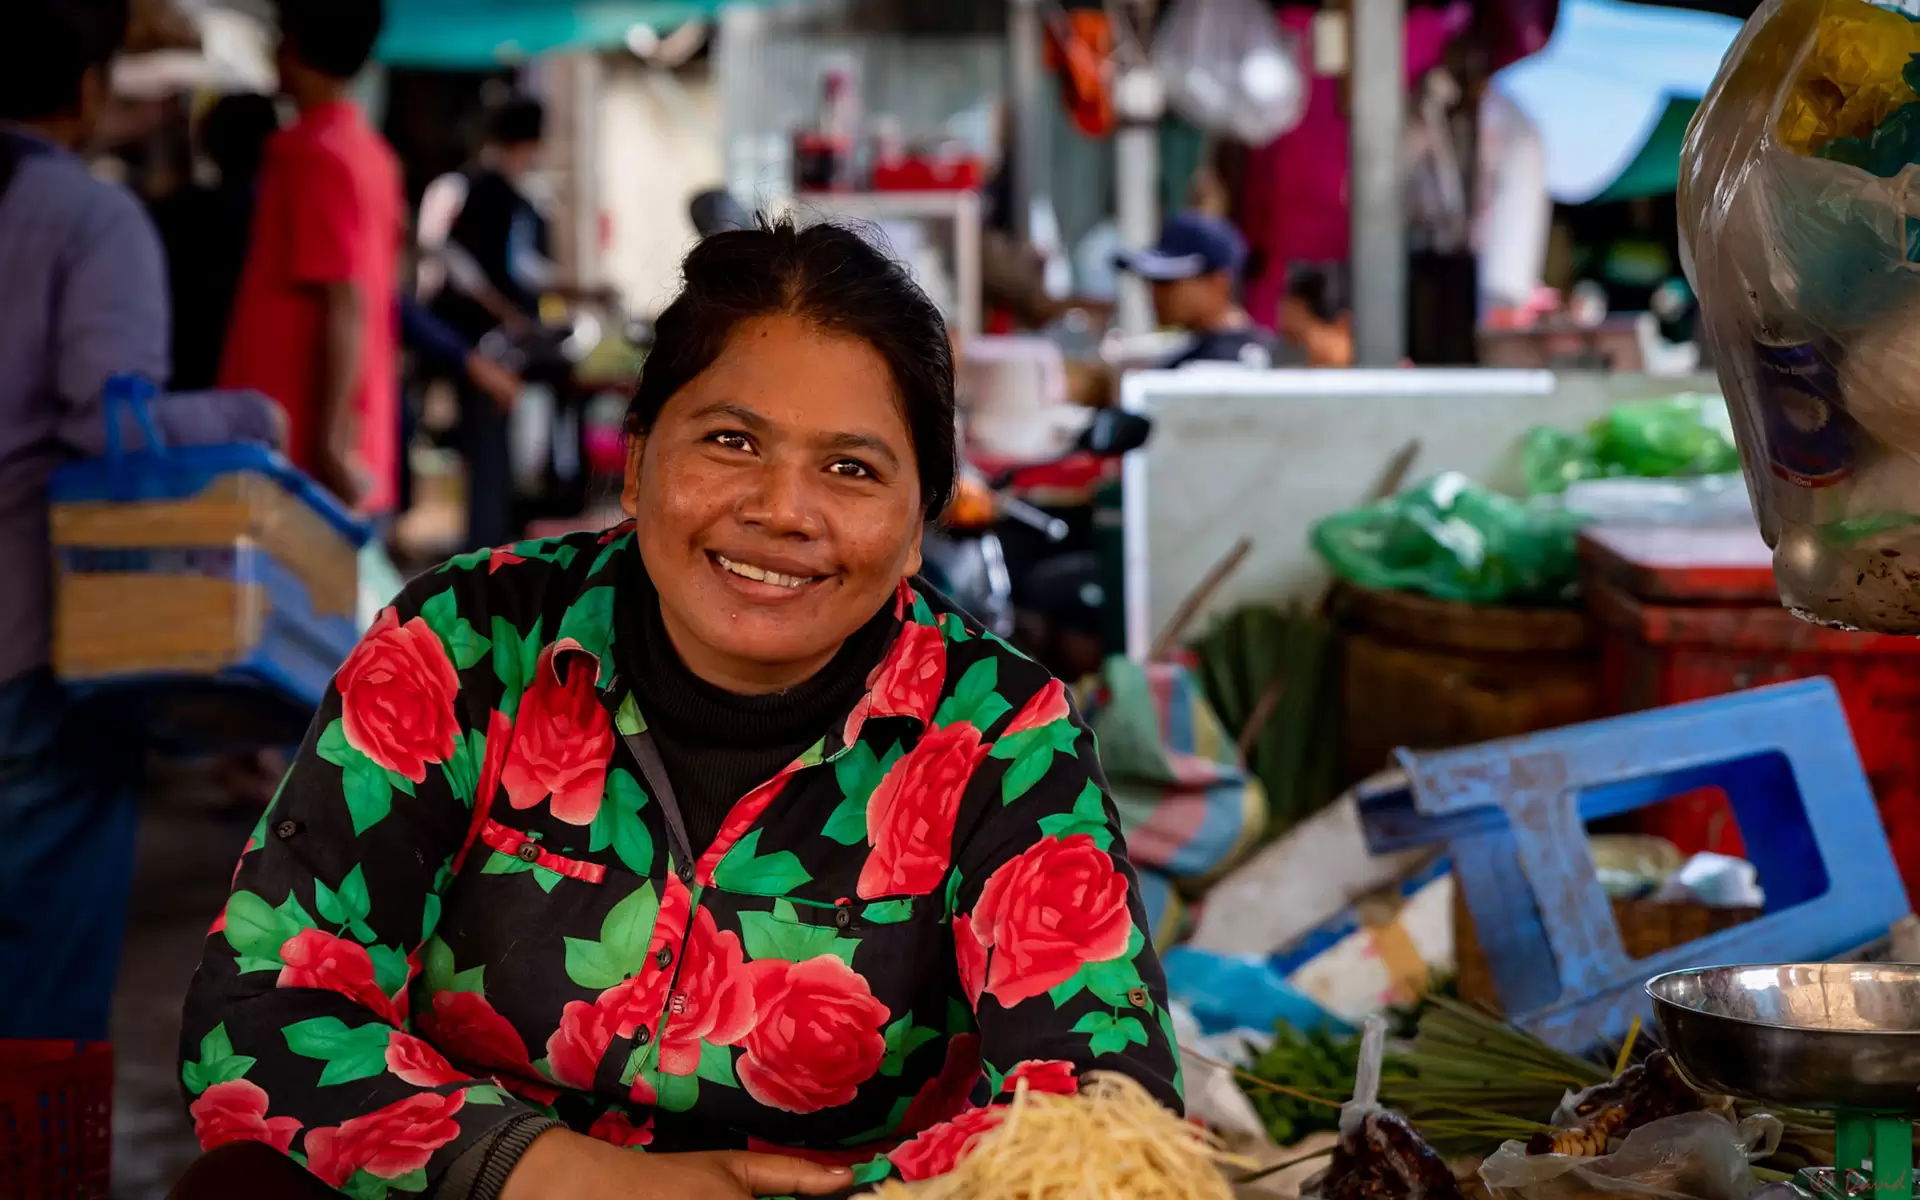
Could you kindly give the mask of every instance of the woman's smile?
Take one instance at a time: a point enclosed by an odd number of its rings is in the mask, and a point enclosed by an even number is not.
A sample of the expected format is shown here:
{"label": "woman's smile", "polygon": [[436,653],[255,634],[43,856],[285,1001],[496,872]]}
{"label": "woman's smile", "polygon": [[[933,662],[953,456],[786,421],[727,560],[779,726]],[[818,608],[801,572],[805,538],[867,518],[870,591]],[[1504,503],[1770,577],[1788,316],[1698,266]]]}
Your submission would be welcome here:
{"label": "woman's smile", "polygon": [[780,560],[743,554],[736,558],[715,551],[707,551],[707,558],[718,570],[726,584],[745,598],[761,604],[785,604],[801,598],[832,579],[831,573],[816,573]]}

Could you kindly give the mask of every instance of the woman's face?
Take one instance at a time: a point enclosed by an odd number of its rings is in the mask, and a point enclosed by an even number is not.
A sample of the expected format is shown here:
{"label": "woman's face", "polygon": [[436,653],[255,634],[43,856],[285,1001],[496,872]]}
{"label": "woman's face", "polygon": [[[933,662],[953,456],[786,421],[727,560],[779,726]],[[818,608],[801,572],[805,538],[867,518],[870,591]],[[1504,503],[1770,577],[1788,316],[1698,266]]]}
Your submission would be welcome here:
{"label": "woman's face", "polygon": [[776,316],[742,322],[714,362],[667,401],[653,427],[630,448],[623,505],[636,522],[638,543],[675,648],[695,675],[737,693],[763,693],[792,687],[815,674],[921,564],[922,500],[912,441],[892,374],[876,349],[860,339],[826,332],[798,317]]}

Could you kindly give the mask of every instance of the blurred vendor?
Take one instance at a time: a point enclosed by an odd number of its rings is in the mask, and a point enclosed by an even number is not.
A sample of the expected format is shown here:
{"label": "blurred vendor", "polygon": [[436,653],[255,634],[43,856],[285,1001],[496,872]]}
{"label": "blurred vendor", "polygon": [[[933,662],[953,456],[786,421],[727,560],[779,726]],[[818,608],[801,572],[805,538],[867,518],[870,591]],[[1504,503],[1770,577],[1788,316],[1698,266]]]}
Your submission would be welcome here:
{"label": "blurred vendor", "polygon": [[1238,302],[1239,281],[1247,259],[1247,246],[1235,228],[1223,220],[1196,212],[1186,212],[1169,219],[1157,244],[1149,249],[1120,252],[1117,264],[1150,282],[1156,317],[1162,326],[1190,333],[1190,341],[1160,365],[1168,369],[1196,362],[1225,362],[1263,369],[1276,364],[1276,348],[1270,335],[1255,324]]}

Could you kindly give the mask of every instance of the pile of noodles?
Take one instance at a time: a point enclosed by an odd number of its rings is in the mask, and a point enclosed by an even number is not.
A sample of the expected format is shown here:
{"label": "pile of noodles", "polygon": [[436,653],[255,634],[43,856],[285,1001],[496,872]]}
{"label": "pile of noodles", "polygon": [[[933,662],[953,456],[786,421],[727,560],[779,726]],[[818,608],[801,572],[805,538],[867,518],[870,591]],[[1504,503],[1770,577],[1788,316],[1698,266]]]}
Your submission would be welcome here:
{"label": "pile of noodles", "polygon": [[1233,1192],[1219,1169],[1222,1164],[1249,1165],[1224,1154],[1209,1133],[1169,1112],[1133,1079],[1103,1072],[1085,1077],[1078,1095],[1033,1093],[1021,1082],[1003,1120],[980,1136],[953,1173],[914,1184],[890,1182],[871,1195],[877,1200],[1229,1200]]}

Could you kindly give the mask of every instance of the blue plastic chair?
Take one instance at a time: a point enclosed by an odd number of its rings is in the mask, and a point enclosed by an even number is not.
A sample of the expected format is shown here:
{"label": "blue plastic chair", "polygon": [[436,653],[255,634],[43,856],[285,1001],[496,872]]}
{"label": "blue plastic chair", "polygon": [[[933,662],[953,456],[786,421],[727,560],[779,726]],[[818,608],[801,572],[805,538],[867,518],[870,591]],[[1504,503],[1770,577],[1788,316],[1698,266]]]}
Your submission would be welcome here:
{"label": "blue plastic chair", "polygon": [[[1697,966],[1832,959],[1883,937],[1910,908],[1837,694],[1823,677],[1460,749],[1426,753],[1397,751],[1405,777],[1360,790],[1358,808],[1370,849],[1378,854],[1445,842],[1503,1008],[1517,1025],[1573,1053],[1624,1036],[1634,1017],[1651,1018],[1643,981],[1663,971]],[[1587,823],[1640,809],[1686,791],[1717,785],[1726,792],[1766,897],[1763,914],[1749,922],[1639,961],[1628,958],[1587,842]]]}

